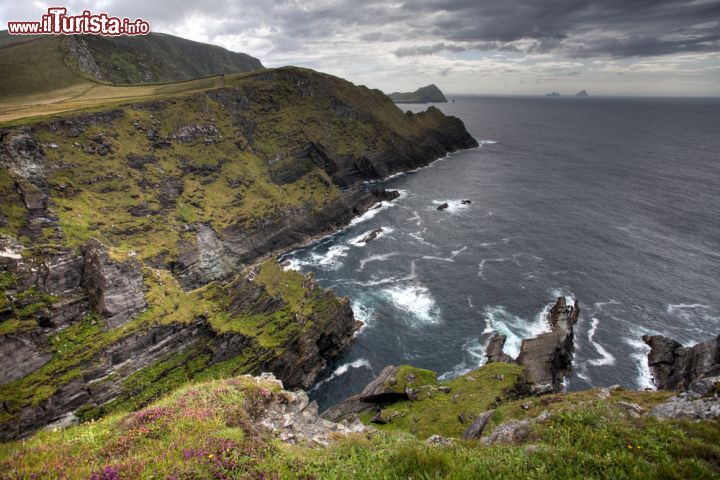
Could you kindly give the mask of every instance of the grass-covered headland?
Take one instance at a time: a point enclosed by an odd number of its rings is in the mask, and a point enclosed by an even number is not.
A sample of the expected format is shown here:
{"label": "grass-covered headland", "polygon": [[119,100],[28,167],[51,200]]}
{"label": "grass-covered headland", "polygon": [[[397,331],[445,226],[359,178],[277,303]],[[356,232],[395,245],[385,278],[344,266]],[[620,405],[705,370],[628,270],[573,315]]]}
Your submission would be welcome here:
{"label": "grass-covered headland", "polygon": [[[326,448],[307,441],[292,446],[277,439],[277,432],[262,426],[262,419],[284,402],[284,394],[274,381],[241,377],[187,385],[148,407],[134,412],[116,414],[75,427],[42,431],[30,439],[0,445],[0,468],[3,478],[90,478],[94,479],[159,478],[418,479],[527,478],[541,479],[596,478],[676,478],[714,478],[720,474],[720,429],[717,421],[663,421],[627,410],[630,403],[645,411],[670,396],[669,392],[639,392],[615,389],[604,395],[601,389],[512,400],[506,389],[519,372],[515,365],[491,364],[440,386],[450,386],[450,393],[438,393],[410,404],[389,405],[385,411],[398,412],[396,419],[385,425],[349,435],[337,434]],[[494,406],[493,426],[513,420],[530,419],[530,429],[523,438],[513,442],[487,445],[481,441],[457,439],[464,426],[457,415],[474,413]],[[424,438],[434,430],[450,437],[450,444],[429,444]],[[454,392],[458,403],[435,400],[441,395],[451,399]]]}

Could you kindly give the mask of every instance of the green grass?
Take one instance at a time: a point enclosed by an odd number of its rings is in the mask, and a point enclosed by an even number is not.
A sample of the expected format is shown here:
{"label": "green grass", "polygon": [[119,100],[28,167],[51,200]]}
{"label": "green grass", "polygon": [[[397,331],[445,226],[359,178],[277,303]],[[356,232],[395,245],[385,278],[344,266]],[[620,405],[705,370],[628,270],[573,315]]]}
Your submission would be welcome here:
{"label": "green grass", "polygon": [[[503,398],[516,383],[522,374],[522,367],[504,363],[492,363],[450,381],[436,383],[434,373],[426,370],[414,370],[404,365],[397,376],[398,382],[397,391],[404,391],[405,386],[418,389],[418,400],[413,402],[407,401],[396,402],[383,408],[380,415],[389,423],[376,426],[382,430],[399,430],[412,433],[422,440],[434,434],[450,437],[460,437],[476,416],[490,409],[492,404],[499,397]],[[410,385],[403,384],[409,372],[415,374],[416,380]],[[367,424],[376,413],[372,412],[361,415],[361,419]],[[443,393],[436,388],[442,385],[449,387],[450,393]]]}
{"label": "green grass", "polygon": [[[457,442],[451,447],[429,446],[408,432],[384,431],[336,437],[329,448],[314,448],[308,445],[289,446],[274,439],[274,435],[260,426],[255,419],[278,394],[278,386],[242,377],[185,386],[151,406],[134,413],[118,413],[97,421],[62,430],[41,431],[29,439],[0,445],[0,471],[12,472],[21,479],[35,475],[45,478],[79,478],[115,474],[123,478],[211,478],[220,474],[225,478],[340,479],[560,479],[672,479],[717,478],[720,472],[720,422],[660,421],[651,418],[633,418],[613,402],[567,403],[556,409],[548,420],[533,427],[530,438],[524,444],[485,446],[472,442]],[[645,392],[636,392],[637,399],[645,396]]]}

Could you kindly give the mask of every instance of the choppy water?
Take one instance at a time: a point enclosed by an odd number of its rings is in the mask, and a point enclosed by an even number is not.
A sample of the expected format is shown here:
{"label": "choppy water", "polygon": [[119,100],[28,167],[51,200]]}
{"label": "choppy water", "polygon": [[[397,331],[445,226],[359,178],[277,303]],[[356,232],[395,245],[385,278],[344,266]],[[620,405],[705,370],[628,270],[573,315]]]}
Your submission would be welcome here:
{"label": "choppy water", "polygon": [[[313,393],[323,408],[359,391],[386,364],[409,363],[451,376],[480,366],[491,330],[508,334],[507,353],[517,354],[521,339],[544,331],[543,310],[560,293],[576,297],[582,309],[576,331],[575,370],[567,388],[575,389],[619,383],[629,387],[649,387],[642,333],[663,333],[690,344],[717,334],[720,327],[720,100],[680,99],[538,98],[461,98],[437,107],[461,118],[482,147],[454,154],[423,169],[385,181],[385,187],[402,191],[401,198],[355,220],[347,229],[286,257],[301,271],[314,271],[321,284],[351,298],[354,312],[365,324],[351,349],[326,371]],[[384,233],[365,245],[361,238],[377,227]],[[445,212],[436,209],[443,201],[451,205]],[[405,106],[417,111],[425,106]]]}

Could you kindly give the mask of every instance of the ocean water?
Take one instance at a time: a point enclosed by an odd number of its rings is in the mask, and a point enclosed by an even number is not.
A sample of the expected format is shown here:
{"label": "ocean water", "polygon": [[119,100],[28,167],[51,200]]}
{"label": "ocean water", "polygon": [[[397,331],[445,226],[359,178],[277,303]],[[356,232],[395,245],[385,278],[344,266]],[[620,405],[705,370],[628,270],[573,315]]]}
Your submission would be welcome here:
{"label": "ocean water", "polygon": [[[350,297],[356,317],[365,323],[350,349],[326,370],[312,392],[322,409],[358,391],[386,365],[408,363],[437,371],[446,377],[460,374],[483,364],[485,346],[492,330],[508,334],[506,351],[515,356],[522,340],[545,330],[544,311],[558,294],[576,298],[582,310],[576,328],[575,368],[566,388],[573,389],[619,384],[633,388],[651,387],[642,334],[660,332],[689,345],[720,333],[720,100],[699,99],[456,97],[456,102],[436,105],[446,113],[460,117],[481,147],[448,155],[431,166],[384,181],[385,188],[401,190],[402,197],[356,219],[346,229],[283,257],[296,269],[315,272],[320,284]],[[379,227],[384,231],[373,241],[363,244],[364,235]],[[402,108],[420,111],[427,106],[409,105]],[[444,201],[450,205],[444,212],[436,209]]]}

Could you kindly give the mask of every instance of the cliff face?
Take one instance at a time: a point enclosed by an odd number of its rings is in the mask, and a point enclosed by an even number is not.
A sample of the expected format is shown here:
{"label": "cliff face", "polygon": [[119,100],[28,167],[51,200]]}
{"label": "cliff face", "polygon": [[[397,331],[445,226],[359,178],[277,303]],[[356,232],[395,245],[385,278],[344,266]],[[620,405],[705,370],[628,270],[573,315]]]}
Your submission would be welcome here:
{"label": "cliff face", "polygon": [[0,438],[14,438],[50,422],[92,418],[117,409],[137,408],[188,380],[271,370],[291,388],[310,386],[326,363],[350,342],[357,325],[347,302],[318,287],[311,278],[281,268],[273,259],[257,264],[280,251],[336,229],[378,202],[394,200],[398,193],[360,185],[404,169],[422,166],[452,150],[477,145],[458,120],[433,109],[417,115],[404,114],[384,95],[317,72],[288,68],[227,79],[227,88],[133,104],[0,129],[0,193],[3,205],[0,220],[0,349],[4,360],[0,370]]}

